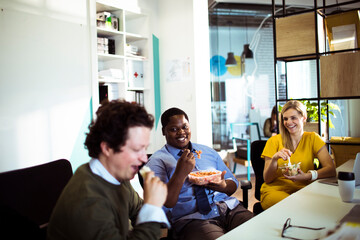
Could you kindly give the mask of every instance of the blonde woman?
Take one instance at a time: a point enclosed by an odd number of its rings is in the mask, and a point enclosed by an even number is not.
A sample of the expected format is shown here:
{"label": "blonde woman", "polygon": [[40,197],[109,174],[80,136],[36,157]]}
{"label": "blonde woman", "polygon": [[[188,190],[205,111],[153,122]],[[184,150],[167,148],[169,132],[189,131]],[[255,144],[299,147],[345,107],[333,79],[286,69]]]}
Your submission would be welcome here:
{"label": "blonde woman", "polygon": [[[262,155],[265,161],[263,176],[265,181],[261,188],[261,205],[264,210],[268,208],[317,179],[322,178],[332,177],[336,175],[335,166],[324,142],[316,132],[304,132],[303,128],[307,118],[307,113],[306,108],[300,101],[292,100],[285,104],[281,111],[279,127],[281,133],[270,138],[267,142]],[[290,161],[293,164],[300,163],[300,168],[295,176],[290,176],[284,175],[278,167]],[[313,164],[314,158],[318,158],[321,164],[321,168],[316,171]]]}

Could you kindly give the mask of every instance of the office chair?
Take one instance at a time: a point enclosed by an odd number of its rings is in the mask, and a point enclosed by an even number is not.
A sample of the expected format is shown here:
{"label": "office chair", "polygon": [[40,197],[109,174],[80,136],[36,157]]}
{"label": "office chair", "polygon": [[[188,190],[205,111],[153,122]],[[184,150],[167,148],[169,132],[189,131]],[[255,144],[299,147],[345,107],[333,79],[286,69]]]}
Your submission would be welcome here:
{"label": "office chair", "polygon": [[[260,201],[260,189],[262,185],[264,182],[263,176],[264,164],[264,159],[261,158],[261,155],[265,146],[266,142],[266,140],[258,140],[251,143],[251,162],[255,175],[255,198]],[[256,215],[262,212],[263,210],[261,206],[260,202],[256,202],[253,207],[253,211],[254,215]]]}
{"label": "office chair", "polygon": [[47,225],[54,207],[63,189],[73,174],[71,165],[69,161],[64,159],[54,161],[36,166],[0,173],[0,230],[4,236],[11,236],[11,239],[46,239],[46,233]]}

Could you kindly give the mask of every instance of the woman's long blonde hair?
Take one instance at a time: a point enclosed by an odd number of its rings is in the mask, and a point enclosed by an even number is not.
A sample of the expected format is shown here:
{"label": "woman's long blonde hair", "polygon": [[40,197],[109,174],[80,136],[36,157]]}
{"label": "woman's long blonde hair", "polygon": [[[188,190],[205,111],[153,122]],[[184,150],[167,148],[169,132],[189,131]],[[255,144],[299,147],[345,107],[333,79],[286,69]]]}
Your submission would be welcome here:
{"label": "woman's long blonde hair", "polygon": [[283,146],[293,152],[295,149],[292,143],[290,135],[288,131],[285,127],[284,124],[283,115],[287,110],[292,109],[296,110],[299,114],[303,117],[307,118],[307,111],[305,106],[299,101],[295,100],[290,100],[292,101],[288,101],[283,107],[281,111],[280,118],[280,122],[279,126],[280,132],[282,138]]}

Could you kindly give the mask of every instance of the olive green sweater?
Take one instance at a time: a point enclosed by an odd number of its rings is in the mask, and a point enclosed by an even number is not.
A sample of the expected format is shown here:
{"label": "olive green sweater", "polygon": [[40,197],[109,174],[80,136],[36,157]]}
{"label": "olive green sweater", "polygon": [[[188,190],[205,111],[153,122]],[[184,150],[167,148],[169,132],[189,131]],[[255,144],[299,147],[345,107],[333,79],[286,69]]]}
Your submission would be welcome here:
{"label": "olive green sweater", "polygon": [[138,195],[132,187],[129,181],[122,182],[121,185],[115,185],[108,182],[93,173],[92,173],[88,163],[79,167],[63,191],[55,207],[50,220],[47,233],[47,239],[68,239],[79,240],[104,239],[108,240],[113,239],[159,239],[160,235],[160,223],[150,222],[141,224],[134,226],[132,230],[129,230],[129,218],[134,225],[139,211],[143,204],[143,200]]}

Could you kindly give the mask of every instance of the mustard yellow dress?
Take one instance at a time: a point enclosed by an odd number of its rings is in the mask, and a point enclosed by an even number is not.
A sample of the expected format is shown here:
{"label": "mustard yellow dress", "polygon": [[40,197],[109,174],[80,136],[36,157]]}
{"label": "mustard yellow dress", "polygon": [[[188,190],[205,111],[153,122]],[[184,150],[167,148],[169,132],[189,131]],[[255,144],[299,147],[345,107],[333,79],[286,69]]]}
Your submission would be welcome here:
{"label": "mustard yellow dress", "polygon": [[[285,178],[282,173],[280,168],[276,173],[276,178],[270,183],[264,183],[261,188],[261,205],[264,210],[270,207],[310,183],[309,181],[298,181],[294,182]],[[291,163],[293,164],[301,162],[300,166],[301,170],[305,173],[310,170],[314,170],[314,160],[317,156],[318,151],[326,144],[317,133],[313,132],[304,132],[304,133],[296,149],[293,153],[291,157]],[[262,154],[262,158],[267,157],[271,158],[275,153],[284,148],[280,133],[278,135],[271,137],[267,142]],[[282,159],[278,159],[278,166],[288,162]]]}

